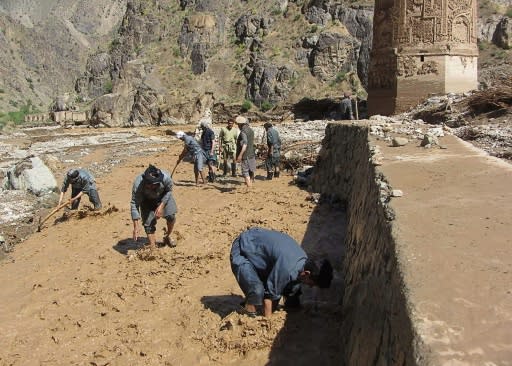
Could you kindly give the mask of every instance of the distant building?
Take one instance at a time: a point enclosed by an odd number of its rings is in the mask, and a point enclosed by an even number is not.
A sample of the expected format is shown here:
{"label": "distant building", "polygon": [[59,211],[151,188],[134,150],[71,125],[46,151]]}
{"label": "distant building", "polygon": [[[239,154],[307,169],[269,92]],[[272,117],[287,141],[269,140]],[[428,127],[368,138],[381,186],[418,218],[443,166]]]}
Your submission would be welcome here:
{"label": "distant building", "polygon": [[24,121],[28,123],[39,122],[44,122],[53,121],[56,123],[64,126],[68,124],[74,124],[78,125],[81,124],[88,123],[90,117],[89,115],[90,111],[77,112],[79,111],[61,111],[57,112],[41,113],[33,114],[29,114],[24,117]]}

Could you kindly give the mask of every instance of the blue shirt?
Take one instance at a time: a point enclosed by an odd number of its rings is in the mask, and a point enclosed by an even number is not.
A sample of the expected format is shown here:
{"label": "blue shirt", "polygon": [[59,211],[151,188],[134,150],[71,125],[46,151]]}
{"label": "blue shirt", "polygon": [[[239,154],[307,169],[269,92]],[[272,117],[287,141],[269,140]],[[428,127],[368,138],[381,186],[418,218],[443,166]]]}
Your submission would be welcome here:
{"label": "blue shirt", "polygon": [[213,143],[215,139],[215,134],[213,130],[207,127],[205,129],[204,127],[201,137],[201,144],[204,151],[208,153],[211,151]]}
{"label": "blue shirt", "polygon": [[140,207],[143,201],[149,201],[159,203],[167,201],[172,193],[173,182],[169,172],[162,170],[163,178],[156,189],[146,187],[143,181],[143,174],[138,175],[133,184],[132,191],[132,196],[130,204],[132,221],[140,219],[139,207]]}
{"label": "blue shirt", "polygon": [[241,254],[251,262],[263,283],[265,288],[265,297],[277,300],[283,295],[287,295],[293,286],[299,284],[298,279],[299,274],[303,271],[305,263],[307,259],[307,255],[294,239],[288,235],[280,232],[261,228],[252,228],[243,232],[239,237],[239,242]]}

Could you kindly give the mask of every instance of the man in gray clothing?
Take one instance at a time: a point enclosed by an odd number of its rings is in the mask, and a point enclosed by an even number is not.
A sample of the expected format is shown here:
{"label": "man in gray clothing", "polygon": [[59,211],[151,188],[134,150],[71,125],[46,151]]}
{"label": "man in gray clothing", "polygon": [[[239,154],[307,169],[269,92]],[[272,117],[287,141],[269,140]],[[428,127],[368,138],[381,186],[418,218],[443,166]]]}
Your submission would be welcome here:
{"label": "man in gray clothing", "polygon": [[155,233],[157,220],[162,217],[166,218],[167,228],[163,240],[164,245],[173,247],[177,244],[171,240],[170,236],[173,230],[176,219],[177,209],[176,203],[172,195],[172,189],[173,183],[169,172],[161,170],[150,164],[144,173],[137,176],[133,184],[132,191],[132,196],[130,204],[131,208],[131,217],[133,221],[133,240],[137,240],[139,236],[141,218],[142,224],[147,235],[150,249],[156,248],[156,237]]}
{"label": "man in gray clothing", "polygon": [[294,239],[286,234],[277,231],[260,228],[250,228],[239,235],[233,242],[230,257],[232,271],[245,296],[244,311],[251,316],[256,316],[256,306],[263,306],[263,315],[269,317],[283,295],[285,299],[285,307],[292,305],[298,306],[301,292],[301,284],[323,288],[328,288],[332,280],[332,268],[329,261],[325,260],[320,268],[312,261]]}
{"label": "man in gray clothing", "polygon": [[281,141],[278,131],[273,127],[272,123],[266,122],[264,125],[265,131],[266,129],[268,151],[267,156],[265,163],[267,171],[267,180],[272,180],[274,176],[275,178],[279,178],[280,174],[280,171]]}
{"label": "man in gray clothing", "polygon": [[240,130],[237,140],[237,149],[236,156],[237,154],[236,162],[241,163],[241,170],[247,187],[251,187],[254,180],[256,168],[256,157],[254,143],[254,131],[250,128],[248,119],[242,116],[237,116],[235,120]]}
{"label": "man in gray clothing", "polygon": [[177,165],[181,162],[184,157],[188,154],[192,155],[194,163],[194,167],[195,183],[197,187],[199,184],[199,177],[200,175],[203,185],[205,182],[203,171],[204,166],[207,162],[207,155],[199,143],[196,139],[186,134],[182,131],[179,131],[176,133],[176,137],[184,142],[184,148],[182,152],[178,158]]}
{"label": "man in gray clothing", "polygon": [[89,200],[94,207],[94,210],[99,210],[102,206],[93,175],[85,169],[70,169],[66,174],[61,189],[60,199],[58,205],[62,203],[65,194],[70,184],[72,188],[71,194],[72,198],[71,209],[75,210],[78,208],[81,198],[84,193],[89,196]]}
{"label": "man in gray clothing", "polygon": [[340,105],[341,119],[344,120],[353,120],[354,118],[352,110],[352,106],[351,93],[349,92],[344,92],[344,95],[342,100],[341,101]]}

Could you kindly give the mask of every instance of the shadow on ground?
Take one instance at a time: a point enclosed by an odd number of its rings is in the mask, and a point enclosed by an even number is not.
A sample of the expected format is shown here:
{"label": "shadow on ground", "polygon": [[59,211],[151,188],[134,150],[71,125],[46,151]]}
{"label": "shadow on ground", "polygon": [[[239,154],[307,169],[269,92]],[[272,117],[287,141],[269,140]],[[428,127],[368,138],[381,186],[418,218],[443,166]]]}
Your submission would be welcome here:
{"label": "shadow on ground", "polygon": [[301,298],[302,306],[300,310],[287,313],[285,323],[282,329],[278,334],[273,344],[267,365],[320,365],[324,366],[335,365],[340,366],[342,361],[341,343],[339,339],[342,319],[341,309],[342,287],[341,269],[344,252],[344,246],[346,230],[346,216],[342,205],[323,198],[313,211],[303,240],[302,245],[308,256],[318,262],[324,258],[329,258],[334,268],[334,279],[329,289],[310,288],[303,285],[303,294]]}
{"label": "shadow on ground", "polygon": [[147,238],[140,238],[136,241],[131,238],[127,238],[119,241],[113,247],[113,249],[120,253],[120,254],[127,255],[128,251],[131,250],[137,250],[143,248],[147,243]]}
{"label": "shadow on ground", "polygon": [[201,301],[206,308],[217,314],[222,318],[226,317],[229,314],[240,309],[241,305],[240,305],[244,300],[243,296],[235,295],[219,295],[215,296],[202,296]]}

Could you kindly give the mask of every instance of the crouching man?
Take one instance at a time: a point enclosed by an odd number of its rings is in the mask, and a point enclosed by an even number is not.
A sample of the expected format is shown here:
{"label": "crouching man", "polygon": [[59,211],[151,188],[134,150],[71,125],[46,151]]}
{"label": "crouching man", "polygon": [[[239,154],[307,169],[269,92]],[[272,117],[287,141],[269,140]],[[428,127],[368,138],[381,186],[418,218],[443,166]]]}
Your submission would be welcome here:
{"label": "crouching man", "polygon": [[285,306],[298,306],[301,292],[301,284],[323,288],[328,288],[332,280],[332,265],[325,259],[320,269],[312,261],[294,239],[288,235],[280,232],[261,228],[250,228],[239,235],[233,242],[230,257],[232,271],[245,296],[244,310],[247,315],[252,316],[257,315],[257,307],[263,305],[262,314],[267,317],[271,315],[283,295],[285,299]]}
{"label": "crouching man", "polygon": [[82,194],[88,194],[89,200],[94,207],[94,210],[100,210],[102,206],[96,185],[94,176],[86,169],[70,169],[66,174],[61,188],[61,192],[58,205],[60,206],[63,200],[65,193],[71,184],[71,209],[74,210],[78,209]]}
{"label": "crouching man", "polygon": [[177,209],[176,203],[172,194],[172,189],[173,183],[170,174],[166,171],[161,170],[150,164],[143,174],[138,175],[135,180],[132,187],[131,210],[131,215],[133,222],[133,240],[137,240],[140,232],[140,222],[142,219],[142,224],[147,235],[150,250],[156,248],[156,237],[155,233],[157,220],[162,217],[166,218],[167,229],[163,239],[163,244],[172,247],[176,246],[175,242],[171,240],[170,236],[173,230],[176,219]]}

